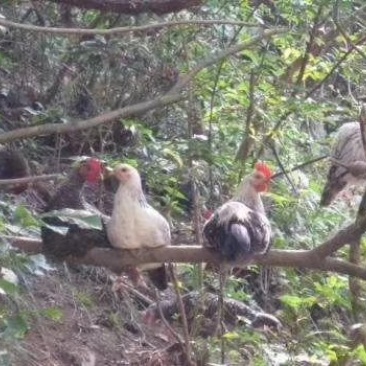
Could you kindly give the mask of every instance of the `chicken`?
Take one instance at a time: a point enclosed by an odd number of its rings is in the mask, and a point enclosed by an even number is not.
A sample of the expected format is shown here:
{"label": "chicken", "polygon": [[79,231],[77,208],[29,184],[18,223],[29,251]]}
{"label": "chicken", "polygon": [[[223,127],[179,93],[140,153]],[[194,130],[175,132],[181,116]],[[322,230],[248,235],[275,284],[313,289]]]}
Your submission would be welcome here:
{"label": "chicken", "polygon": [[58,210],[66,208],[75,209],[83,209],[88,210],[92,206],[88,204],[82,192],[83,187],[86,182],[92,185],[96,185],[101,181],[104,170],[104,164],[98,159],[92,158],[88,158],[78,163],[63,182],[49,202],[45,210],[45,211]]}
{"label": "chicken", "polygon": [[[140,175],[136,169],[129,165],[125,164],[120,164],[114,170],[114,174],[119,182],[119,186],[115,196],[113,210],[111,218],[107,225],[107,234],[110,242],[113,247],[124,249],[157,248],[170,245],[171,240],[169,224],[165,218],[157,211],[147,203],[142,187]],[[158,264],[156,268],[148,271],[148,275],[156,287],[161,290],[167,289],[167,281],[165,269],[165,264]],[[141,266],[142,269],[151,269],[151,266],[156,267],[156,265]]]}
{"label": "chicken", "polygon": [[[87,228],[81,227],[75,219],[71,217],[70,210],[64,209],[80,210],[75,216],[84,218],[91,215],[98,216],[102,219],[102,214],[94,207],[86,202],[85,198],[82,193],[82,188],[86,181],[92,184],[96,184],[101,180],[104,169],[104,165],[100,160],[93,158],[89,158],[80,162],[74,168],[49,202],[45,212],[53,211],[55,216],[49,216],[45,215],[42,220],[46,223],[41,228],[41,236],[43,241],[46,254],[56,257],[60,260],[69,255],[82,256],[89,250],[94,247],[110,247],[102,221],[100,221],[100,229]],[[65,218],[65,216],[70,218],[68,222]],[[63,216],[62,220],[57,216]],[[74,210],[71,214],[75,214]]]}
{"label": "chicken", "polygon": [[271,234],[271,229],[270,224],[265,214],[264,207],[260,195],[261,192],[267,191],[271,179],[272,173],[268,166],[263,163],[256,163],[255,170],[251,175],[245,177],[234,198],[217,209],[204,225],[203,234],[206,240],[203,245],[218,252],[224,262],[234,263],[239,261],[244,262],[250,261],[254,254],[264,254],[269,249]]}
{"label": "chicken", "polygon": [[351,185],[359,185],[365,183],[366,179],[366,159],[361,134],[360,124],[357,122],[350,122],[342,125],[338,131],[333,147],[332,155],[330,159],[332,163],[329,169],[326,183],[321,196],[320,206],[328,206],[342,190]]}
{"label": "chicken", "polygon": [[[27,177],[30,173],[28,163],[24,156],[17,150],[9,148],[0,148],[0,179],[11,179]],[[18,194],[24,191],[28,186],[28,184],[21,184],[14,186],[12,186],[8,189],[11,193]]]}

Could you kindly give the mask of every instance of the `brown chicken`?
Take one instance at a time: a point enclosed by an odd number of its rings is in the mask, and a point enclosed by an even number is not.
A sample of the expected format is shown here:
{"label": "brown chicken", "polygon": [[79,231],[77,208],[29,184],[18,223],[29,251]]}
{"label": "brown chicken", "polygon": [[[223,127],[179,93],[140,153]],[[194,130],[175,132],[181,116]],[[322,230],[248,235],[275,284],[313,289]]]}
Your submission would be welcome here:
{"label": "brown chicken", "polygon": [[[27,177],[30,173],[28,163],[24,156],[18,151],[10,148],[0,148],[0,179],[11,179]],[[17,195],[27,189],[28,184],[21,184],[14,186],[10,186],[8,191]]]}
{"label": "brown chicken", "polygon": [[102,214],[94,207],[87,202],[82,192],[82,189],[85,183],[96,184],[101,180],[104,169],[104,165],[100,160],[93,158],[89,158],[78,163],[70,173],[66,179],[61,185],[47,205],[46,212],[52,211],[56,215],[43,217],[44,224],[41,229],[41,234],[45,249],[45,253],[61,259],[68,255],[81,256],[95,246],[110,247],[105,231],[101,223],[101,229],[83,228],[76,223],[72,222],[71,223],[57,217],[65,214],[65,209],[79,210],[83,210],[82,217],[86,214],[97,216],[102,220]]}

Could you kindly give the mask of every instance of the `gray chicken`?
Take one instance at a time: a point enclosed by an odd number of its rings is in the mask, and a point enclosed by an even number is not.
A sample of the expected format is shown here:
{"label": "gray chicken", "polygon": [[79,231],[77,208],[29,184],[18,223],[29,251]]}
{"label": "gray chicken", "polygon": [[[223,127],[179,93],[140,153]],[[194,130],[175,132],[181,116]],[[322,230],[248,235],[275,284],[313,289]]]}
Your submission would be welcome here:
{"label": "gray chicken", "polygon": [[360,185],[366,182],[366,159],[362,139],[360,125],[358,122],[350,122],[342,125],[339,129],[334,143],[330,160],[332,162],[328,172],[326,183],[321,196],[320,205],[323,206],[328,206],[342,190],[351,185]]}

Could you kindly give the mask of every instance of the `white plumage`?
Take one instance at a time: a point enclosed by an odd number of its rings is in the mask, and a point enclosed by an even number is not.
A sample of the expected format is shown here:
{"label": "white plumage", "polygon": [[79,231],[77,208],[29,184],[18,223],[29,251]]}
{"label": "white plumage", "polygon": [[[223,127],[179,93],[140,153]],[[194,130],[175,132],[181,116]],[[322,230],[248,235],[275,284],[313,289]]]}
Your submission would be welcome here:
{"label": "white plumage", "polygon": [[115,195],[114,206],[111,218],[107,226],[108,237],[114,247],[125,249],[137,249],[147,247],[156,247],[165,246],[170,244],[170,230],[168,222],[161,214],[148,204],[142,190],[140,177],[136,169],[130,166],[124,164],[117,167],[115,171],[116,176],[121,173],[128,176],[128,181],[120,181],[120,185]]}
{"label": "white plumage", "polygon": [[366,159],[361,135],[360,124],[357,122],[344,123],[339,129],[333,146],[331,157],[331,165],[328,172],[326,184],[323,190],[320,204],[323,206],[327,206],[334,200],[338,193],[345,189],[347,187],[354,184],[364,184],[366,181],[366,173],[365,169]]}
{"label": "white plumage", "polygon": [[[119,186],[114,199],[114,204],[111,218],[107,225],[107,232],[108,238],[112,246],[117,248],[130,250],[144,248],[153,248],[171,245],[171,240],[170,229],[167,221],[161,214],[148,204],[142,190],[140,175],[136,169],[126,164],[121,164],[115,168],[114,173],[119,182]],[[162,268],[162,264],[146,265],[140,267],[144,269],[157,268]],[[164,285],[159,288],[163,289]]]}

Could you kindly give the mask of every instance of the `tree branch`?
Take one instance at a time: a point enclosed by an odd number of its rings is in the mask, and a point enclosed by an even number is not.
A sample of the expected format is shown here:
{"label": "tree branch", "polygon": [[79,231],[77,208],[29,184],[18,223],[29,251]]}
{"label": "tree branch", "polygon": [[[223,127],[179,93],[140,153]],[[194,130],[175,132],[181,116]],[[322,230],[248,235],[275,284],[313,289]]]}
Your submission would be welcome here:
{"label": "tree branch", "polygon": [[323,258],[328,256],[335,252],[341,248],[345,245],[351,242],[359,239],[364,231],[360,226],[355,224],[352,224],[347,227],[338,231],[332,238],[326,241],[322,244],[311,250],[310,252],[314,258],[319,258],[317,257]]}
{"label": "tree branch", "polygon": [[261,28],[261,25],[247,22],[223,20],[207,20],[171,21],[138,26],[118,27],[106,29],[95,29],[73,28],[66,28],[48,27],[38,26],[13,22],[2,18],[0,18],[0,25],[9,28],[19,29],[31,32],[35,32],[45,34],[56,34],[57,36],[82,35],[98,35],[109,36],[132,32],[140,32],[149,31],[154,29],[158,29],[182,26],[201,26],[222,25],[243,26],[248,27]]}
{"label": "tree branch", "polygon": [[[134,266],[145,263],[177,262],[182,263],[197,263],[206,262],[219,263],[219,258],[217,254],[201,246],[181,245],[154,249],[126,250],[94,248],[81,258],[70,257],[66,261],[75,264],[84,264],[109,268],[114,272],[119,273],[129,266]],[[366,268],[350,263],[346,261],[332,258],[323,258],[319,256],[315,256],[313,250],[271,250],[267,255],[255,257],[252,263],[262,265],[271,266],[301,268],[323,271],[329,271],[349,275],[366,280]],[[4,237],[11,245],[24,251],[33,254],[42,252],[42,244],[41,240],[21,237]],[[234,265],[240,268],[240,262]]]}
{"label": "tree branch", "polygon": [[113,121],[117,118],[124,118],[143,113],[151,109],[171,104],[180,101],[186,97],[176,93],[172,94],[169,93],[152,100],[136,104],[122,108],[85,120],[76,121],[64,124],[56,124],[50,123],[29,127],[21,128],[0,134],[0,143],[10,142],[19,139],[27,138],[42,135],[46,135],[54,133],[60,133],[58,134],[92,128]]}

